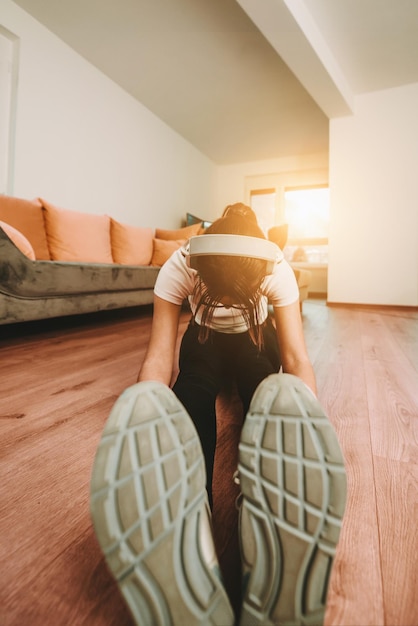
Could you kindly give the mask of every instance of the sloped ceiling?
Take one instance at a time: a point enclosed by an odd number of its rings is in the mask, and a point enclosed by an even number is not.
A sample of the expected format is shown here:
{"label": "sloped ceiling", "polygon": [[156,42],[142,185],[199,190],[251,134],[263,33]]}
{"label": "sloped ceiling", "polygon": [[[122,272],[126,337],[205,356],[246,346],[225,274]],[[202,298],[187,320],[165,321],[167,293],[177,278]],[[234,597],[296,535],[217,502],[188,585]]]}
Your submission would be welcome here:
{"label": "sloped ceiling", "polygon": [[15,0],[15,2],[194,145],[216,163],[223,164],[324,152],[328,150],[328,118],[336,115],[349,114],[355,93],[418,81],[418,3],[413,0],[218,0],[62,0]]}

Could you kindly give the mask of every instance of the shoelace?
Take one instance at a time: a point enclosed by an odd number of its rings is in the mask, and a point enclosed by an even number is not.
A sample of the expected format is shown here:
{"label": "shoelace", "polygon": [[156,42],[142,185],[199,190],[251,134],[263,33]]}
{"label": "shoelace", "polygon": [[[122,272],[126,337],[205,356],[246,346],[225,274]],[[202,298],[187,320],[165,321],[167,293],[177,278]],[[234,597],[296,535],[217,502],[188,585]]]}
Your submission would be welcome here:
{"label": "shoelace", "polygon": [[[235,506],[236,510],[240,510],[242,504],[243,496],[241,490],[235,500]],[[236,485],[240,485],[240,476],[238,468],[234,473],[233,476],[233,480]]]}

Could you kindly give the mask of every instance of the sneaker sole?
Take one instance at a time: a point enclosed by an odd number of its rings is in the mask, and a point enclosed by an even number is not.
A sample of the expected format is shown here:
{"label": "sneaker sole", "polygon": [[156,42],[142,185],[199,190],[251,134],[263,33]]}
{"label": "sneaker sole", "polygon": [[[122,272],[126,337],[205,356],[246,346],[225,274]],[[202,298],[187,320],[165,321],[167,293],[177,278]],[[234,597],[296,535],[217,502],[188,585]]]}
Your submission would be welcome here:
{"label": "sneaker sole", "polygon": [[105,426],[92,469],[90,509],[95,531],[109,568],[113,574],[137,624],[144,625],[183,624],[192,625],[209,624],[226,626],[234,623],[234,616],[221,581],[212,538],[210,517],[205,486],[205,467],[199,439],[189,416],[172,391],[164,385],[156,382],[141,382],[127,389],[116,402]]}
{"label": "sneaker sole", "polygon": [[277,624],[289,626],[323,624],[327,591],[333,561],[340,532],[346,499],[346,481],[343,457],[333,428],[315,397],[299,378],[286,374],[273,374],[263,381],[255,392],[243,429],[239,449],[239,471],[242,494],[241,524],[244,594],[240,626]]}

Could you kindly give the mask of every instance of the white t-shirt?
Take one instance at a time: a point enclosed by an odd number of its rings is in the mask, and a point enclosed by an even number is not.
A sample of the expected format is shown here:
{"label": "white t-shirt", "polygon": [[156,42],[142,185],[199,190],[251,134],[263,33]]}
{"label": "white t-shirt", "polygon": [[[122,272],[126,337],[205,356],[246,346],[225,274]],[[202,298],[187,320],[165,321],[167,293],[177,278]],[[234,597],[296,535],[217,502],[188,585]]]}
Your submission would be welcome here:
{"label": "white t-shirt", "polygon": [[[201,322],[201,311],[196,312],[197,304],[197,299],[193,297],[194,287],[198,280],[198,273],[187,265],[185,247],[181,247],[171,255],[162,267],[155,283],[154,292],[158,297],[174,304],[181,305],[186,298],[188,298],[192,313],[195,317],[197,323]],[[294,272],[286,260],[282,260],[275,265],[273,273],[265,277],[260,286],[261,295],[259,309],[259,317],[260,323],[264,322],[268,314],[268,302],[276,307],[285,306],[296,302],[299,298],[299,291]],[[215,331],[227,333],[240,333],[248,330],[248,326],[239,309],[219,306],[215,309],[210,326]]]}

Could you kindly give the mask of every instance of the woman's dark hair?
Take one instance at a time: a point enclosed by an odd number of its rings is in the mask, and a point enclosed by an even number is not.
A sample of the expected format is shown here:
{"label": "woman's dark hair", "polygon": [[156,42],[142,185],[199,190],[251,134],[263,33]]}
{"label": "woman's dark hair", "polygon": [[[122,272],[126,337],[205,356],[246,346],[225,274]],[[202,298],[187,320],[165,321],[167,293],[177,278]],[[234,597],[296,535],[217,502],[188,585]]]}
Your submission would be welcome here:
{"label": "woman's dark hair", "polygon": [[[208,337],[210,332],[209,325],[216,309],[221,301],[225,297],[231,298],[235,308],[239,308],[248,326],[251,339],[257,346],[262,347],[262,332],[258,317],[259,287],[266,273],[266,261],[246,256],[209,255],[198,258],[197,270],[200,278],[195,287],[194,294],[198,302],[196,312],[202,309],[201,326],[199,341],[204,342]],[[241,203],[226,206],[222,216],[206,229],[205,234],[230,234],[251,236],[266,239],[257,222],[256,216],[251,208]]]}
{"label": "woman's dark hair", "polygon": [[[229,216],[242,217],[254,222],[258,227],[256,215],[252,209],[248,206],[242,203],[236,203],[232,205],[227,205],[223,212],[222,218]],[[261,232],[263,238],[265,237]]]}

